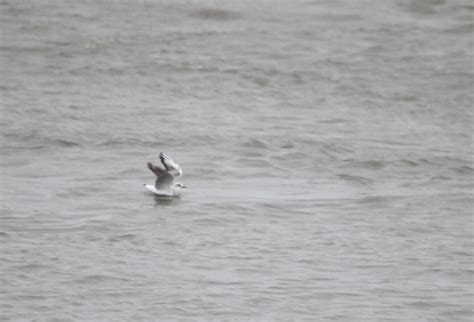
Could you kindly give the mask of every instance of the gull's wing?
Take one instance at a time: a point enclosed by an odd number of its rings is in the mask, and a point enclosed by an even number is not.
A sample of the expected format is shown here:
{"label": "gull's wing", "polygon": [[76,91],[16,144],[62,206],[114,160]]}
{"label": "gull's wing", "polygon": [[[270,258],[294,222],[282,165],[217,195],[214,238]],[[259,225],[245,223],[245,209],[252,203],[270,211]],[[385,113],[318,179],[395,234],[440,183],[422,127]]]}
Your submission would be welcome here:
{"label": "gull's wing", "polygon": [[157,176],[155,183],[155,188],[158,190],[168,190],[173,184],[174,180],[173,176],[169,173],[167,172],[163,172],[161,175]]}
{"label": "gull's wing", "polygon": [[159,190],[168,189],[173,183],[174,179],[172,175],[165,170],[155,165],[148,161],[147,165],[150,170],[157,176],[155,183],[155,188]]}
{"label": "gull's wing", "polygon": [[147,165],[150,170],[157,176],[159,176],[163,173],[166,173],[166,170],[163,169],[155,165],[154,165],[150,162],[148,162]]}
{"label": "gull's wing", "polygon": [[163,153],[160,153],[159,157],[161,162],[165,168],[167,172],[174,176],[180,176],[182,173],[180,166],[169,157]]}

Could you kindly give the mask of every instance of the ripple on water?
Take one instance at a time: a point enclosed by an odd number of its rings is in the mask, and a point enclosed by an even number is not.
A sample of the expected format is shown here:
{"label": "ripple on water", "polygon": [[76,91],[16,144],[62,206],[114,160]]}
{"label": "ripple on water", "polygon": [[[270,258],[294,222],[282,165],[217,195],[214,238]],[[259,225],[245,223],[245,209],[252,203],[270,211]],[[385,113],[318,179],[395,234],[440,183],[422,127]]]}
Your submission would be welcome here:
{"label": "ripple on water", "polygon": [[191,16],[194,17],[205,20],[225,21],[234,20],[240,18],[240,14],[237,12],[228,10],[212,8],[200,8],[202,9],[198,9],[191,12]]}
{"label": "ripple on water", "polygon": [[356,160],[349,160],[351,161],[346,161],[341,165],[338,167],[343,168],[349,168],[374,170],[378,170],[384,168],[388,163],[384,161],[380,160],[366,160],[362,161]]}
{"label": "ripple on water", "polygon": [[365,177],[359,176],[350,175],[344,174],[338,174],[337,176],[341,179],[345,181],[357,184],[365,185],[369,185],[374,183],[374,180]]}
{"label": "ripple on water", "polygon": [[108,237],[108,240],[112,242],[128,241],[133,240],[137,238],[137,235],[135,234],[121,234],[123,235],[112,236]]}
{"label": "ripple on water", "polygon": [[85,284],[93,284],[107,282],[126,282],[131,281],[128,279],[114,276],[105,274],[93,274],[81,278],[75,281],[78,283]]}
{"label": "ripple on water", "polygon": [[241,146],[246,147],[244,148],[261,149],[267,149],[269,148],[268,144],[263,141],[264,140],[256,139],[252,139],[242,143]]}

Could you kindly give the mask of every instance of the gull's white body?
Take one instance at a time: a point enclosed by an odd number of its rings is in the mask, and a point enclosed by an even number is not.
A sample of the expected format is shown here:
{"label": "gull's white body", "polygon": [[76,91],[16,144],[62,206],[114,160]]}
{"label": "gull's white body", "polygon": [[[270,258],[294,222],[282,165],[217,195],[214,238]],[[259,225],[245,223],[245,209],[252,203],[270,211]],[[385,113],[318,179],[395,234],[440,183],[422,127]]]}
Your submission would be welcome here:
{"label": "gull's white body", "polygon": [[150,184],[145,184],[144,187],[150,192],[158,196],[170,197],[179,196],[179,192],[170,190],[158,190],[154,185]]}

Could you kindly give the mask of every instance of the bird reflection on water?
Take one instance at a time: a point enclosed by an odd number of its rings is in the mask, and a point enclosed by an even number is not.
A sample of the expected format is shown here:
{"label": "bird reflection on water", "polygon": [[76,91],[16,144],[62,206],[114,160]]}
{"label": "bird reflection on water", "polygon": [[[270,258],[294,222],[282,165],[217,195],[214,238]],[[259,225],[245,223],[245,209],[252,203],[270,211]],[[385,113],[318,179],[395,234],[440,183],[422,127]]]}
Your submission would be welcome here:
{"label": "bird reflection on water", "polygon": [[176,205],[180,202],[180,198],[178,197],[172,197],[160,196],[154,195],[155,207],[167,206]]}

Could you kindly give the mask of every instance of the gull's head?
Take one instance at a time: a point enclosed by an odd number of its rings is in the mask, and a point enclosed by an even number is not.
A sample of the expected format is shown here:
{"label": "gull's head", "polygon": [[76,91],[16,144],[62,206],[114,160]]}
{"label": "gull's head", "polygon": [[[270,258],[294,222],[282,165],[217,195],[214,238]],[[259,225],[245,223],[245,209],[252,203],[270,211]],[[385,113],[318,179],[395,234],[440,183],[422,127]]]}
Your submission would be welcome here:
{"label": "gull's head", "polygon": [[182,189],[186,188],[186,186],[179,182],[175,183],[175,185],[176,188]]}

